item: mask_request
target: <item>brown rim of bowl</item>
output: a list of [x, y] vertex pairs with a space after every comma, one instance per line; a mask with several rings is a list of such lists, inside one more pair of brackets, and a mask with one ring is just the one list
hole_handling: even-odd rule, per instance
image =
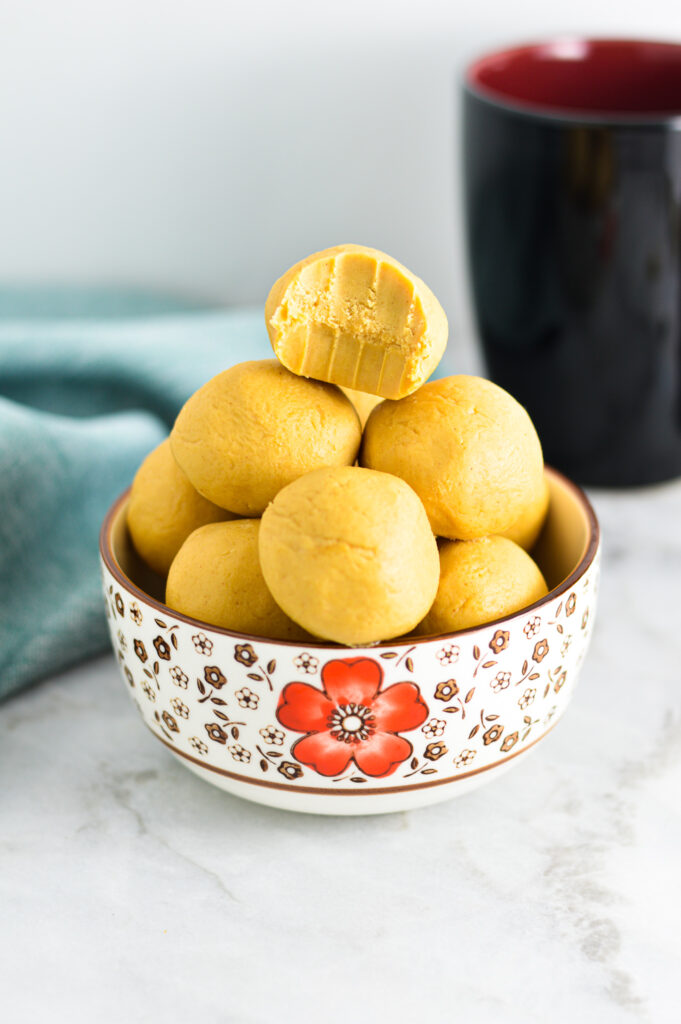
[[[361, 645], [356, 649], [366, 649], [380, 647], [415, 646], [435, 640], [446, 641], [506, 622], [520, 614], [524, 614], [540, 608], [572, 587], [586, 572], [593, 563], [600, 541], [600, 528], [592, 506], [583, 490], [561, 473], [546, 465], [545, 470], [564, 484], [574, 495], [585, 513], [588, 524], [588, 540], [585, 552], [575, 568], [561, 583], [542, 598], [519, 611], [476, 626], [450, 633], [404, 638], [367, 645]], [[114, 557], [111, 541], [112, 523], [130, 492], [129, 486], [114, 502], [105, 516], [100, 533], [99, 546], [101, 556], [107, 568], [114, 577], [127, 591], [160, 611], [190, 625], [238, 640], [296, 647], [353, 650], [353, 648], [330, 641], [311, 641], [304, 643], [277, 639], [236, 632], [195, 619], [178, 612], [148, 595], [124, 574]]]

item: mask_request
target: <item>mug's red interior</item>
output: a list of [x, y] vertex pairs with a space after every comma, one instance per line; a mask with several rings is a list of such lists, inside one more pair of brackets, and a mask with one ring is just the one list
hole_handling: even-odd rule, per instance
[[681, 44], [627, 40], [590, 40], [579, 38], [564, 38], [541, 44], [524, 46], [484, 56], [471, 65], [467, 73], [467, 83], [478, 92], [506, 104], [541, 111], [551, 110], [574, 114], [606, 114], [647, 116], [681, 114]]

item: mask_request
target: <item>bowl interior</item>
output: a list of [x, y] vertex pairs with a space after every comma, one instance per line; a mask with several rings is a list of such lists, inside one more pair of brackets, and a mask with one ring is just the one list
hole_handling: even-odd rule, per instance
[[165, 598], [165, 580], [149, 568], [138, 555], [133, 545], [127, 526], [127, 511], [130, 492], [126, 492], [115, 511], [111, 520], [109, 537], [110, 541], [110, 552], [117, 566], [127, 579], [147, 595], [159, 602], [163, 603]]
[[[532, 553], [543, 572], [551, 593], [571, 584], [594, 553], [598, 540], [598, 528], [593, 511], [582, 491], [559, 473], [547, 467], [546, 473], [550, 490], [550, 507], [545, 525]], [[130, 584], [164, 608], [164, 580], [149, 569], [138, 556], [132, 544], [126, 523], [128, 496], [127, 491], [114, 505], [105, 523], [102, 534], [102, 549], [105, 557], [115, 575], [122, 575]], [[206, 629], [216, 629], [212, 626], [204, 624]]]
[[598, 528], [594, 513], [583, 492], [559, 473], [547, 468], [546, 473], [550, 491], [550, 504], [546, 521], [532, 553], [543, 573], [550, 591], [555, 590], [579, 572], [581, 564], [591, 549], [595, 550], [598, 540]]

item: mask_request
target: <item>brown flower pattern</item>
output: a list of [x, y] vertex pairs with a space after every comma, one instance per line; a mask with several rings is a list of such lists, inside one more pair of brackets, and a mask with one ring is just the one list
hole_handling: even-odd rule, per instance
[[134, 639], [134, 649], [135, 653], [141, 662], [144, 663], [148, 660], [148, 655], [144, 643], [138, 639]]
[[536, 689], [532, 688], [527, 688], [517, 702], [521, 710], [524, 710], [534, 702], [536, 695]]
[[247, 687], [243, 687], [238, 691], [236, 691], [235, 696], [240, 706], [240, 707], [251, 710], [256, 710], [260, 700], [259, 695], [254, 692]]
[[459, 690], [458, 683], [453, 679], [451, 679], [438, 683], [434, 692], [434, 697], [439, 700], [444, 702], [448, 702], [458, 694]]
[[196, 736], [192, 736], [194, 737], [190, 737], [188, 741], [191, 747], [198, 753], [203, 756], [207, 754], [209, 749], [207, 744]]
[[162, 718], [167, 728], [172, 732], [179, 732], [179, 728], [176, 719], [167, 711], [162, 711]]
[[204, 669], [204, 677], [206, 682], [216, 689], [220, 689], [227, 683], [227, 679], [217, 666], [206, 666]]
[[175, 685], [183, 689], [186, 689], [188, 684], [188, 675], [178, 666], [174, 666], [169, 669], [171, 679], [172, 679]]
[[489, 643], [490, 648], [495, 654], [499, 654], [508, 647], [509, 643], [510, 635], [509, 631], [497, 629]]
[[555, 693], [558, 693], [565, 683], [567, 678], [567, 672], [563, 670], [555, 679], [553, 688]]
[[434, 761], [438, 760], [448, 752], [448, 749], [444, 743], [436, 742], [427, 744], [423, 756], [430, 761]]
[[301, 766], [299, 764], [288, 761], [283, 761], [278, 765], [277, 770], [286, 778], [290, 780], [295, 780], [301, 777], [303, 773]]
[[483, 744], [488, 745], [497, 741], [503, 733], [503, 726], [499, 724], [495, 724], [486, 731], [483, 735]]
[[129, 608], [130, 617], [135, 624], [140, 626], [143, 620], [143, 616], [138, 604], [134, 601], [130, 603]]
[[216, 723], [210, 722], [211, 723], [206, 723], [204, 727], [209, 737], [214, 741], [223, 745], [226, 743], [228, 737], [224, 730]]
[[536, 643], [532, 655], [532, 660], [537, 664], [541, 663], [548, 653], [549, 651], [549, 645], [547, 639], [543, 639]]
[[121, 617], [123, 617], [125, 612], [125, 607], [121, 595], [117, 592], [114, 597], [116, 610]]
[[455, 767], [459, 769], [466, 766], [472, 762], [476, 755], [476, 751], [473, 749], [463, 749], [460, 753], [454, 760]]
[[429, 738], [435, 738], [441, 736], [444, 732], [446, 725], [445, 721], [433, 718], [423, 726], [421, 731]]
[[298, 670], [307, 674], [315, 674], [319, 665], [319, 659], [305, 652], [294, 659], [294, 665]]
[[491, 690], [496, 693], [506, 689], [510, 686], [511, 678], [511, 672], [498, 672], [490, 683]]
[[145, 695], [152, 703], [156, 701], [156, 693], [147, 680], [144, 680], [141, 685], [141, 689]]
[[251, 753], [239, 743], [235, 743], [227, 748], [234, 760], [241, 763], [249, 763], [251, 759]]
[[541, 627], [541, 619], [539, 616], [535, 616], [526, 622], [523, 628], [523, 631], [527, 639], [530, 639], [536, 635]]
[[458, 659], [460, 655], [460, 650], [459, 646], [455, 644], [444, 646], [437, 654], [437, 658], [443, 666], [455, 663]]
[[163, 660], [170, 660], [171, 656], [171, 650], [169, 644], [160, 636], [158, 636], [153, 639], [153, 644], [156, 650], [158, 657]]
[[573, 591], [569, 596], [567, 600], [565, 608], [565, 612], [566, 616], [570, 616], [574, 613], [576, 605], [576, 595]]
[[236, 644], [234, 651], [234, 657], [236, 661], [248, 667], [252, 666], [257, 662], [258, 658], [251, 644]]
[[180, 717], [184, 719], [189, 719], [189, 707], [177, 698], [172, 698], [170, 702], [175, 713]]
[[266, 743], [279, 746], [283, 745], [285, 737], [285, 733], [273, 726], [268, 726], [259, 730], [260, 734]]
[[519, 735], [517, 731], [515, 731], [506, 735], [499, 749], [503, 752], [508, 752], [515, 746], [518, 741]]
[[211, 656], [213, 649], [213, 643], [210, 639], [206, 637], [204, 633], [200, 632], [192, 636], [192, 642], [197, 652], [198, 653], [203, 656]]

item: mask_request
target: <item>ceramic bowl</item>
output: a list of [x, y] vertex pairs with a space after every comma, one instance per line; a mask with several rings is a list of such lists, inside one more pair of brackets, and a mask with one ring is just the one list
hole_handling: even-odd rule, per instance
[[232, 794], [280, 808], [324, 814], [364, 814], [403, 810], [448, 799], [493, 779], [525, 756], [556, 724], [570, 701], [593, 624], [600, 551], [598, 523], [584, 492], [558, 473], [549, 469], [550, 512], [534, 553], [552, 590], [545, 598], [516, 614], [479, 627], [447, 635], [408, 639], [357, 649], [326, 643], [300, 645], [229, 632], [177, 614], [162, 603], [163, 582], [142, 565], [131, 544], [126, 525], [127, 491], [114, 503], [103, 524], [100, 542], [104, 590], [110, 633], [126, 686], [147, 727], [188, 769]]

